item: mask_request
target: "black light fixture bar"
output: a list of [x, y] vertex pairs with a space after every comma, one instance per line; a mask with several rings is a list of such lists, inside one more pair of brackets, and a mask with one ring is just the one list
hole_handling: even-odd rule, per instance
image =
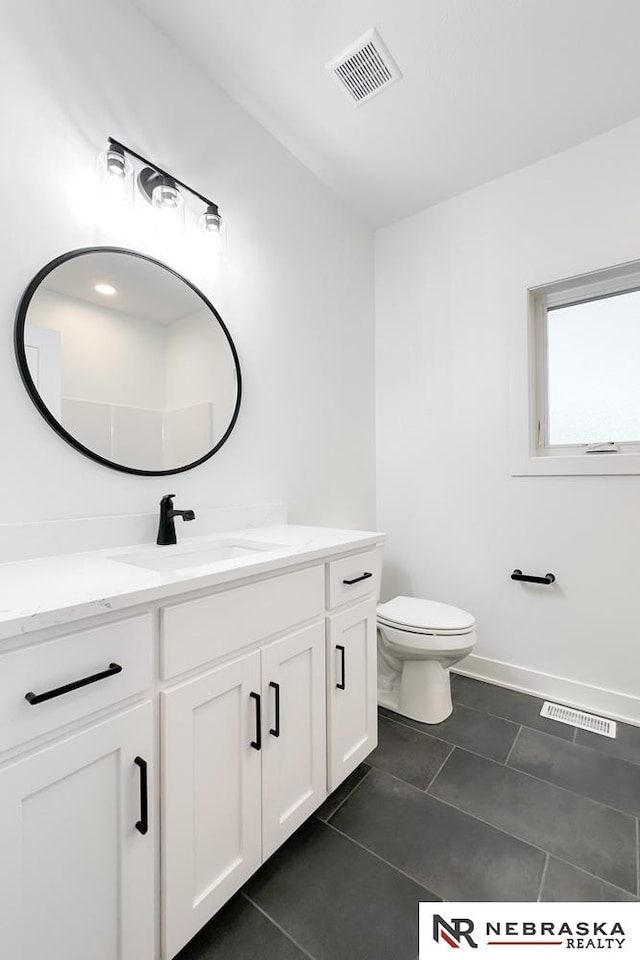
[[159, 166], [154, 162], [144, 157], [114, 138], [110, 137], [108, 139], [109, 144], [114, 147], [134, 158], [156, 171], [160, 175], [169, 179], [186, 190], [199, 199], [208, 207], [214, 207], [217, 209], [218, 205]]

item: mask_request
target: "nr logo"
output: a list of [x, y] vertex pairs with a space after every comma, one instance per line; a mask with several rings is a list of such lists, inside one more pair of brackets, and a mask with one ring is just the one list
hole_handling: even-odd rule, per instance
[[464, 940], [466, 945], [477, 949], [478, 945], [474, 940], [471, 935], [474, 929], [474, 925], [473, 921], [467, 918], [453, 918], [448, 922], [438, 915], [434, 913], [433, 922], [433, 939], [437, 942], [443, 941], [453, 948], [459, 948]]

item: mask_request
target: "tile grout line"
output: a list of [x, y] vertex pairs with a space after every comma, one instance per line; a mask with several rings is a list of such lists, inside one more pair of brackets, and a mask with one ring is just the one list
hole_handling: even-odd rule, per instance
[[431, 786], [439, 775], [443, 769], [449, 759], [453, 753], [457, 748], [455, 745], [452, 745], [444, 760], [442, 762], [430, 780], [429, 783], [423, 790], [424, 793], [427, 793]]
[[439, 895], [412, 876], [371, 849], [360, 842], [331, 823], [324, 824], [333, 830], [340, 836], [354, 844], [365, 852], [392, 869], [421, 888], [425, 891], [441, 899]]
[[[544, 729], [506, 717], [491, 713], [458, 701], [454, 700], [454, 706], [459, 706], [476, 713], [537, 733], [548, 736], [565, 743], [574, 743], [577, 747], [589, 750], [598, 755], [623, 762], [635, 767], [640, 767], [640, 761], [633, 760], [628, 757], [606, 751], [587, 743], [582, 743], [577, 740], [577, 735], [580, 730], [577, 726], [573, 726], [574, 734], [568, 739], [552, 732], [548, 729]], [[494, 759], [476, 751], [431, 732], [423, 730], [405, 721], [408, 719], [378, 703], [378, 717], [408, 728], [427, 737], [457, 746], [470, 752], [487, 759]], [[380, 709], [387, 711], [393, 715], [381, 714]]]
[[322, 822], [328, 823], [337, 813], [345, 803], [366, 779], [373, 768], [371, 765], [368, 765], [368, 769], [355, 785], [341, 801], [336, 808], [324, 822], [321, 817], [315, 817]]
[[[577, 733], [579, 728], [574, 726], [574, 733], [570, 738], [562, 737], [550, 732], [547, 728], [543, 729], [540, 727], [535, 727], [527, 723], [522, 722], [509, 717], [506, 717], [499, 714], [493, 713], [485, 709], [475, 706], [469, 704], [454, 698], [454, 705], [462, 706], [466, 709], [500, 720], [525, 727], [528, 729], [534, 730], [541, 733], [546, 733], [550, 736], [553, 736], [566, 742], [576, 742]], [[521, 694], [524, 696], [534, 696], [527, 694]], [[489, 685], [496, 686], [491, 684], [487, 681], [486, 681]], [[508, 688], [500, 688], [503, 689], [510, 689]], [[541, 703], [545, 701], [540, 700]], [[512, 691], [516, 692], [520, 691]], [[590, 748], [594, 749], [598, 748]]]
[[[611, 804], [605, 802], [594, 798], [585, 794], [561, 785], [551, 780], [547, 780], [528, 771], [519, 768], [515, 766], [509, 766], [508, 769], [538, 782], [563, 791], [586, 801], [597, 805], [618, 814], [636, 820], [636, 814], [627, 810], [616, 807]], [[546, 732], [529, 727], [525, 724], [521, 724], [505, 761], [501, 761], [491, 758], [465, 747], [453, 743], [453, 748], [448, 755], [445, 762], [450, 758], [454, 748], [458, 749], [477, 757], [484, 761], [502, 766], [507, 766], [514, 748], [521, 733], [524, 728], [532, 730], [542, 734]], [[415, 787], [416, 785], [405, 780], [390, 773], [386, 770], [379, 771], [393, 777], [411, 786]], [[445, 741], [434, 737], [417, 729], [416, 732], [421, 733], [425, 736], [451, 746], [450, 741]], [[576, 744], [576, 746], [592, 751], [600, 756], [605, 755], [599, 751], [581, 744]], [[434, 797], [430, 792], [436, 777], [434, 776], [428, 786], [422, 791]], [[629, 761], [622, 760], [622, 758], [615, 757], [611, 758], [634, 766], [638, 766]], [[392, 720], [391, 722], [395, 722], [410, 729], [416, 729], [406, 724]], [[569, 744], [572, 741], [568, 741], [563, 738], [555, 738]], [[638, 881], [638, 889], [640, 894], [640, 878]], [[442, 771], [442, 766], [436, 775], [436, 776]], [[372, 769], [380, 770], [372, 765]], [[417, 786], [416, 789], [422, 789]], [[384, 717], [382, 719], [390, 719]], [[436, 799], [441, 799], [436, 797]], [[515, 836], [510, 834], [510, 836]]]
[[[530, 725], [482, 711], [461, 703], [458, 705], [477, 713], [500, 720], [519, 728], [515, 739], [525, 729], [547, 736], [565, 743], [575, 743], [576, 747], [588, 749], [601, 756], [610, 757], [640, 768], [640, 764], [614, 754], [608, 754], [594, 747], [579, 743], [572, 738], [568, 739]], [[399, 715], [393, 717], [378, 713], [379, 718], [414, 731], [419, 734], [433, 740], [457, 747], [482, 758], [505, 764], [507, 761], [499, 761], [467, 746], [446, 739], [442, 736], [437, 736], [433, 733], [422, 730], [409, 723], [404, 722], [404, 718]], [[574, 728], [576, 735], [578, 728]]]
[[511, 756], [518, 740], [522, 731], [523, 727], [524, 726], [520, 725], [510, 749], [505, 760], [503, 762], [505, 766], [508, 766]]
[[[549, 853], [549, 858], [553, 857], [556, 860], [567, 865], [591, 878], [607, 885], [627, 895], [635, 896], [632, 892], [624, 888], [619, 885], [598, 876], [582, 867], [579, 867], [569, 861], [565, 858], [553, 853]], [[580, 903], [585, 901], [576, 901]]]
[[634, 894], [636, 898], [640, 898], [640, 821], [640, 817], [636, 817], [635, 822], [635, 839], [636, 861], [636, 890]]
[[[453, 700], [455, 705], [457, 704], [475, 712], [484, 714], [493, 718], [506, 721], [518, 725], [529, 726], [529, 725], [513, 718], [506, 717], [483, 708], [469, 704], [461, 700], [456, 699], [454, 695]], [[486, 681], [489, 686], [498, 686], [494, 684], [490, 684]], [[530, 727], [530, 729], [540, 729], [538, 728]], [[530, 696], [526, 694], [521, 694], [524, 696]], [[540, 703], [545, 702], [540, 699]], [[510, 689], [508, 688], [498, 688], [501, 689]], [[520, 691], [512, 691], [516, 693]], [[537, 700], [541, 698], [533, 698]]]
[[531, 841], [511, 833], [507, 830], [476, 815], [471, 813], [451, 802], [443, 799], [432, 794], [428, 794], [432, 799], [436, 800], [453, 809], [492, 828], [505, 835], [547, 855], [551, 856], [588, 875], [599, 881], [616, 888], [627, 894], [637, 895], [630, 890], [587, 870], [583, 867], [551, 851], [549, 851]]
[[453, 742], [437, 736], [433, 733], [422, 730], [409, 723], [405, 723], [404, 719], [401, 715], [397, 715], [398, 719], [384, 715], [378, 714], [378, 719], [381, 719], [402, 727], [406, 729], [412, 730], [416, 733], [429, 739], [452, 746], [459, 746]]
[[549, 854], [550, 852], [541, 847], [510, 832], [504, 828], [497, 826], [489, 821], [475, 814], [470, 813], [466, 810], [450, 801], [446, 800], [431, 793], [426, 793], [429, 797], [463, 814], [468, 817], [494, 829], [512, 839], [516, 840], [545, 854]]
[[240, 891], [242, 896], [272, 924], [306, 957], [310, 960], [316, 960], [316, 958], [308, 951], [276, 921], [243, 890]]
[[[509, 766], [509, 770], [519, 774], [535, 781], [565, 792], [606, 809], [633, 820], [637, 818], [637, 814], [614, 806], [601, 800], [598, 800], [552, 781], [548, 780], [515, 766]], [[465, 748], [457, 748], [470, 753], [489, 763], [493, 763], [499, 766], [505, 766], [498, 761], [475, 754]]]
[[[526, 723], [519, 724], [528, 729], [534, 730], [541, 733], [546, 733], [566, 742], [572, 742], [579, 746], [587, 747], [597, 753], [616, 758], [636, 766], [640, 766], [640, 761], [632, 760], [614, 753], [609, 753], [589, 744], [582, 743], [576, 739], [581, 728], [574, 726], [574, 733], [569, 739], [557, 735], [539, 727], [534, 727]], [[471, 705], [455, 698], [453, 697], [454, 706], [459, 705], [469, 710], [512, 723], [517, 724], [520, 722], [511, 718], [500, 715], [479, 707]], [[640, 729], [640, 725], [633, 724], [623, 720], [615, 720], [620, 725], [634, 729]], [[515, 690], [511, 691], [538, 700], [542, 703], [544, 700], [532, 694], [525, 694], [520, 691]], [[502, 689], [511, 690], [511, 688], [501, 687], [488, 681], [477, 681], [477, 682]], [[616, 719], [607, 716], [603, 714], [608, 719]], [[466, 676], [460, 674], [456, 676]], [[469, 677], [468, 679], [476, 679]], [[593, 731], [585, 731], [588, 733]]]
[[538, 894], [536, 903], [541, 901], [544, 884], [546, 877], [548, 867], [550, 858], [550, 854], [547, 852], [541, 878]]

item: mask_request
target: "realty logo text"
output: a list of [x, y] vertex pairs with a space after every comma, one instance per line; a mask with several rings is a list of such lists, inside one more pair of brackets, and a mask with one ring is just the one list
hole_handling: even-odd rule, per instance
[[437, 914], [433, 914], [433, 938], [438, 944], [444, 943], [453, 948], [467, 947], [476, 949], [480, 946], [558, 946], [566, 949], [609, 950], [622, 949], [626, 939], [625, 930], [619, 922], [565, 921], [488, 921], [476, 929], [476, 924], [470, 918], [458, 917], [447, 920]]

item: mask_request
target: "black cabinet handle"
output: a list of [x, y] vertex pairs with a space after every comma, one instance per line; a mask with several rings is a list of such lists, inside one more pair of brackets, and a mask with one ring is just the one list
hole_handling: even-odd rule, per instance
[[511, 575], [511, 579], [515, 581], [529, 582], [549, 585], [555, 582], [555, 576], [551, 573], [547, 573], [545, 576], [541, 577], [523, 574], [521, 570], [517, 569], [514, 569]]
[[88, 677], [77, 680], [55, 689], [39, 694], [29, 692], [25, 694], [25, 698], [32, 706], [42, 702], [61, 696], [77, 689], [115, 675], [122, 671], [122, 666], [116, 663], [110, 663], [108, 669]]
[[270, 729], [269, 733], [275, 737], [280, 737], [280, 685], [277, 683], [272, 681], [268, 685], [275, 690], [275, 727]]
[[365, 572], [360, 576], [353, 579], [343, 579], [343, 584], [348, 585], [352, 585], [372, 577], [374, 575], [370, 572]]
[[338, 689], [345, 690], [346, 688], [346, 676], [345, 653], [345, 647], [341, 645], [336, 645], [336, 650], [341, 652], [341, 682], [336, 682], [336, 686]]
[[146, 835], [148, 831], [148, 773], [147, 762], [138, 755], [134, 761], [140, 770], [140, 819], [136, 822], [135, 827], [142, 835]]
[[261, 722], [261, 706], [260, 702], [261, 700], [260, 695], [252, 691], [249, 696], [256, 701], [256, 739], [250, 742], [251, 747], [257, 750], [261, 750], [262, 743]]

